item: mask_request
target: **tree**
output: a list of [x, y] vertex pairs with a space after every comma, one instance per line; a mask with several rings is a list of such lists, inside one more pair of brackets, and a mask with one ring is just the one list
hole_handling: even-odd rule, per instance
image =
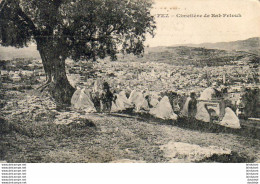
[[70, 84], [67, 78], [65, 68], [65, 59], [70, 58], [75, 61], [84, 60], [91, 60], [95, 61], [98, 58], [104, 58], [108, 56], [113, 60], [117, 59], [116, 55], [120, 52], [125, 53], [132, 53], [136, 55], [143, 53], [145, 37], [147, 33], [153, 34], [155, 27], [154, 17], [150, 13], [152, 3], [148, 0], [2, 0], [0, 7], [0, 44], [4, 46], [25, 47], [28, 43], [35, 42], [41, 57], [46, 76], [46, 84], [42, 87], [48, 87], [53, 97], [59, 102], [69, 104], [71, 96], [75, 90]]

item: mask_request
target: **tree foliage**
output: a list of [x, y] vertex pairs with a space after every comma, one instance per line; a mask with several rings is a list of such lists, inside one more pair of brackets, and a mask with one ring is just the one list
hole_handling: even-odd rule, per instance
[[141, 54], [144, 49], [144, 45], [145, 37], [147, 33], [153, 34], [155, 27], [154, 17], [149, 13], [152, 6], [151, 0], [2, 0], [0, 4], [0, 44], [4, 46], [9, 46], [22, 47], [33, 41], [37, 44], [37, 48], [40, 54], [46, 75], [46, 83], [43, 88], [49, 87], [50, 92], [57, 102], [68, 104], [75, 90], [70, 84], [67, 77], [65, 68], [65, 59], [70, 58], [74, 60], [94, 60], [108, 56], [115, 60], [117, 53], [121, 52], [126, 53]]
[[36, 42], [38, 46], [42, 43], [49, 43], [48, 47], [55, 51], [58, 57], [67, 58], [69, 57], [75, 60], [103, 58], [109, 55], [112, 59], [116, 59], [116, 54], [120, 52], [127, 53], [133, 53], [137, 55], [143, 53], [145, 37], [147, 33], [153, 34], [155, 27], [154, 17], [150, 13], [152, 2], [148, 0], [2, 0], [0, 7], [0, 45], [9, 46], [21, 47], [25, 46], [32, 41]]

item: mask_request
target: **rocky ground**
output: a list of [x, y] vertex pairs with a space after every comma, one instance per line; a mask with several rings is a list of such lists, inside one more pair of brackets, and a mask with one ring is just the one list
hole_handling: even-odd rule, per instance
[[260, 154], [259, 150], [260, 144], [259, 136], [250, 136], [251, 133], [257, 134], [257, 131], [248, 132], [248, 136], [244, 133], [242, 134], [230, 131], [218, 131], [208, 128], [202, 128], [203, 125], [199, 124], [192, 126], [182, 126], [180, 122], [160, 121], [140, 115], [136, 116], [127, 114], [102, 114], [98, 113], [86, 114], [82, 112], [57, 110], [56, 105], [46, 92], [41, 93], [34, 89], [26, 89], [22, 90], [9, 90], [4, 92], [4, 104], [1, 109], [0, 124], [1, 137], [0, 148], [0, 159], [9, 162], [26, 162], [30, 163], [39, 162], [85, 162], [92, 162], [96, 163], [111, 162], [147, 162], [151, 163], [160, 162], [256, 162], [260, 161]]

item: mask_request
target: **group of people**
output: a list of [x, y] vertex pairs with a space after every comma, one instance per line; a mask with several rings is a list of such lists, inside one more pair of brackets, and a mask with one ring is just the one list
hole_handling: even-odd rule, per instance
[[103, 89], [99, 92], [95, 92], [93, 97], [92, 97], [94, 105], [98, 113], [99, 112], [111, 112], [112, 102], [115, 101], [115, 97], [111, 91], [110, 92], [110, 87], [108, 83], [106, 82], [104, 82], [102, 88]]
[[[120, 112], [126, 110], [132, 110], [136, 112], [147, 112], [157, 117], [164, 119], [178, 119], [176, 114], [179, 108], [176, 107], [174, 108], [171, 100], [167, 96], [161, 97], [160, 94], [146, 91], [142, 91], [134, 90], [130, 92], [132, 93], [127, 93], [123, 90], [119, 92], [119, 89], [117, 92], [116, 90], [112, 91], [108, 83], [106, 82], [102, 83], [99, 79], [94, 84], [93, 89], [91, 90], [83, 88], [78, 88], [75, 92], [72, 97], [71, 102], [73, 108], [83, 110], [87, 112]], [[174, 102], [177, 106], [178, 106], [178, 102]]]
[[226, 98], [227, 94], [227, 88], [223, 88], [218, 90], [215, 85], [212, 85], [204, 90], [200, 95], [199, 98], [196, 98], [196, 94], [192, 92], [188, 98], [187, 98], [186, 102], [182, 111], [182, 114], [187, 117], [205, 122], [211, 122], [216, 123], [220, 125], [232, 128], [241, 128], [238, 116], [235, 113], [231, 106], [230, 101]]
[[[230, 108], [226, 110], [223, 100], [220, 100], [217, 108], [213, 106], [208, 106], [208, 100], [209, 101], [217, 97], [221, 97], [226, 92], [216, 90], [216, 88], [212, 87], [207, 88], [201, 93], [198, 99], [195, 92], [191, 92], [188, 98], [181, 100], [181, 98], [178, 94], [173, 92], [160, 94], [147, 91], [140, 91], [134, 90], [127, 94], [123, 91], [118, 92], [114, 91], [112, 92], [110, 87], [108, 83], [97, 80], [94, 85], [93, 90], [82, 89], [78, 89], [74, 94], [71, 101], [72, 106], [77, 109], [81, 109], [88, 112], [118, 112], [130, 109], [134, 110], [136, 112], [145, 112], [150, 114], [158, 118], [165, 119], [171, 119], [176, 120], [178, 116], [187, 117], [191, 119], [195, 119], [200, 120], [206, 122], [212, 122], [212, 117], [216, 116], [220, 117], [219, 120], [223, 123], [223, 119], [225, 120], [224, 114], [225, 115], [229, 114], [233, 122], [234, 118], [233, 112]], [[230, 126], [236, 127], [240, 127], [237, 117], [235, 124]]]

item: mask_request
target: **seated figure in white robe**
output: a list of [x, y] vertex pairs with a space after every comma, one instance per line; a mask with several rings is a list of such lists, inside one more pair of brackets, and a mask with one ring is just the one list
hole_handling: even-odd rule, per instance
[[155, 96], [151, 95], [149, 99], [149, 104], [153, 107], [155, 107], [159, 102], [158, 98]]
[[143, 110], [148, 111], [149, 109], [148, 101], [145, 98], [142, 92], [137, 91], [133, 90], [130, 95], [129, 97], [129, 101], [134, 105], [135, 109], [136, 112], [140, 112], [140, 110]]
[[116, 98], [115, 102], [112, 102], [111, 112], [116, 112], [125, 110], [129, 108], [132, 108], [133, 107], [129, 100], [126, 96], [125, 91], [121, 91], [120, 93], [115, 95], [116, 97]]
[[225, 114], [222, 120], [219, 124], [223, 126], [224, 126], [237, 129], [241, 128], [239, 120], [237, 116], [234, 111], [230, 108], [228, 107], [226, 108], [225, 109]]
[[168, 97], [166, 96], [164, 96], [156, 106], [157, 107], [155, 107], [150, 110], [150, 114], [151, 114], [156, 117], [158, 118], [165, 119], [170, 119], [177, 120], [177, 115], [174, 113]]
[[214, 89], [215, 88], [209, 87], [205, 89], [200, 95], [199, 100], [212, 100], [213, 96], [215, 96], [216, 92]]
[[210, 116], [205, 106], [205, 103], [203, 102], [199, 102], [197, 105], [197, 113], [195, 117], [196, 119], [202, 121], [206, 122], [210, 122]]
[[89, 91], [84, 88], [82, 89], [77, 89], [74, 93], [71, 99], [71, 104], [73, 108], [86, 111], [87, 112], [96, 112], [96, 110], [93, 103], [91, 99], [91, 95]]

